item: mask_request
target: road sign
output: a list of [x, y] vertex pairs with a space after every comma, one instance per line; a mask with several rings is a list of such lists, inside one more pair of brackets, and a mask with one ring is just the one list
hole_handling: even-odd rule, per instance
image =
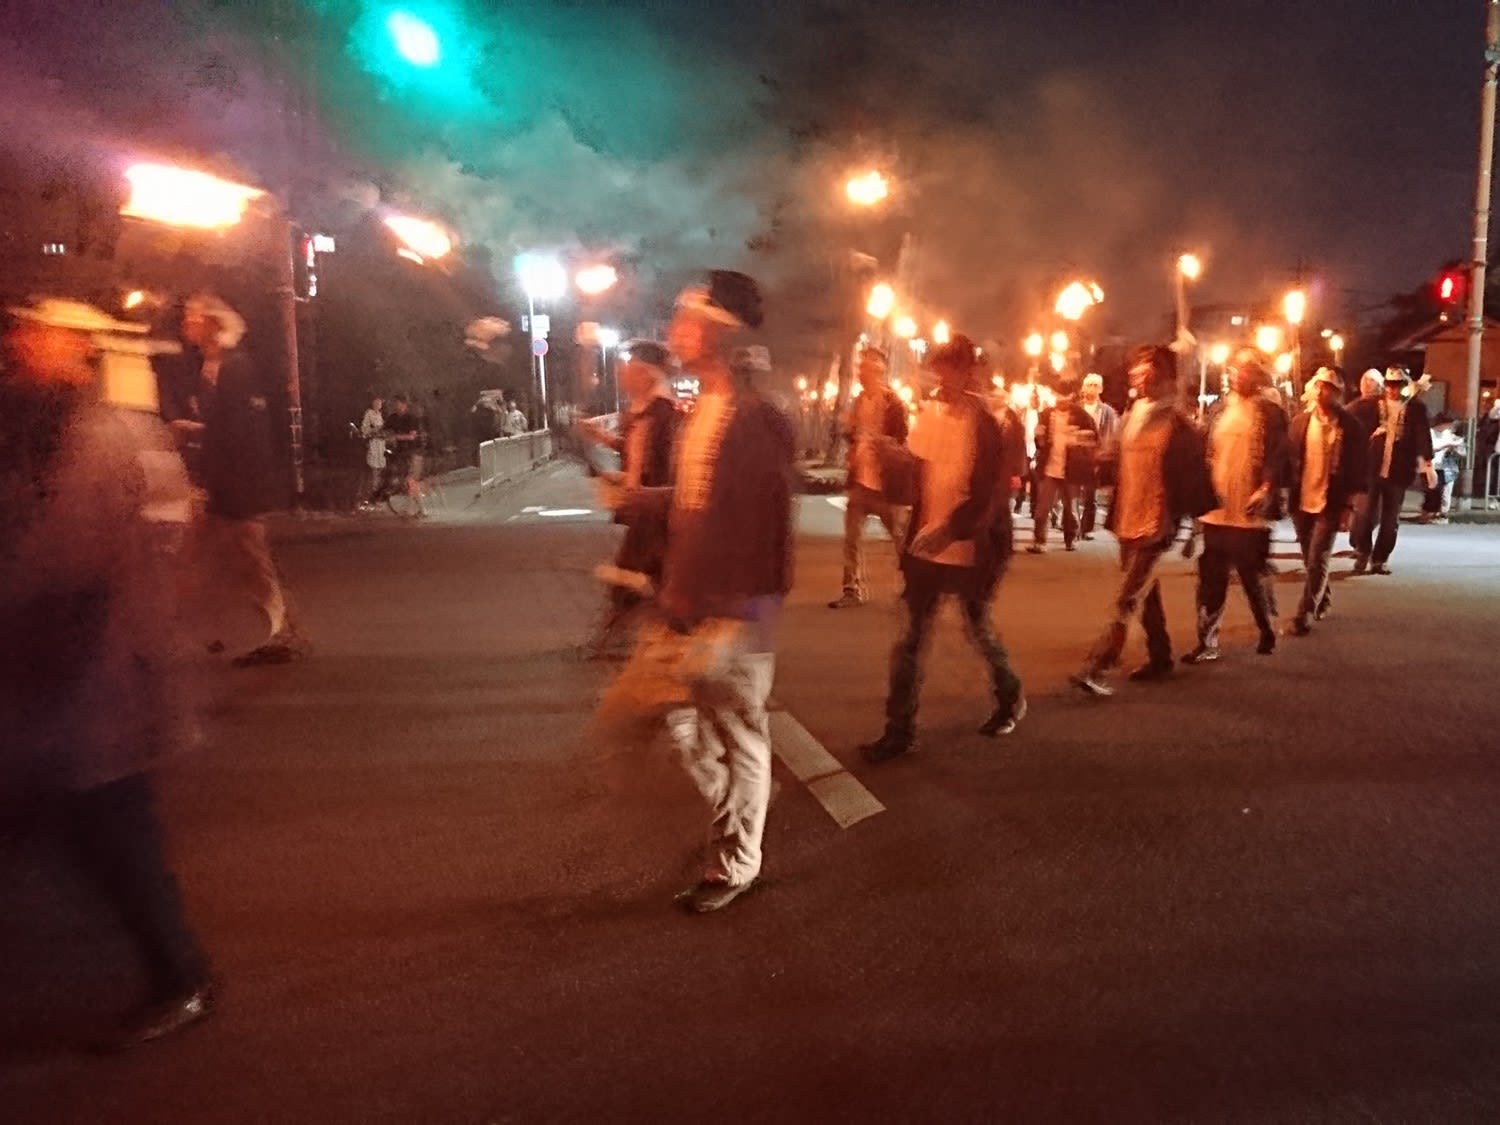
[[530, 330], [532, 335], [537, 338], [544, 339], [550, 334], [550, 316], [546, 314], [535, 314], [530, 319]]
[[544, 357], [548, 352], [549, 348], [548, 341], [543, 338], [533, 339], [532, 348], [533, 354], [538, 357]]

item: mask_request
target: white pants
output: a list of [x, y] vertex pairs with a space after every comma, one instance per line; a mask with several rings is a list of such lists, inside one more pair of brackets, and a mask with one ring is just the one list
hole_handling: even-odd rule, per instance
[[634, 654], [600, 705], [600, 719], [616, 734], [633, 729], [639, 736], [655, 732], [663, 722], [682, 765], [713, 813], [708, 832], [707, 877], [743, 886], [756, 878], [762, 865], [762, 841], [771, 784], [771, 749], [767, 703], [774, 677], [774, 653], [746, 651], [739, 623], [709, 621], [690, 634], [680, 634], [656, 622], [642, 628]]

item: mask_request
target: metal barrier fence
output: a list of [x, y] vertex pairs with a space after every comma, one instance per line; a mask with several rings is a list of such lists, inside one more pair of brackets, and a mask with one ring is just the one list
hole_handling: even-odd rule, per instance
[[492, 439], [479, 444], [479, 486], [481, 491], [504, 481], [515, 479], [551, 458], [553, 450], [552, 433], [548, 430], [538, 430], [514, 436]]

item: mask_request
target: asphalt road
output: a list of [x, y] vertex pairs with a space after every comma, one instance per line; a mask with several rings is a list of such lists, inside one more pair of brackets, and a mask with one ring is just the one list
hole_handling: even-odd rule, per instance
[[[589, 572], [614, 541], [583, 483], [566, 471], [544, 475], [422, 526], [381, 518], [287, 527], [280, 551], [318, 649], [297, 667], [212, 672], [211, 744], [162, 776], [167, 818], [188, 903], [227, 987], [215, 1020], [173, 1042], [103, 1061], [69, 1047], [136, 994], [136, 971], [108, 916], [55, 848], [45, 819], [0, 850], [0, 1117], [37, 1122], [1494, 1120], [1500, 1116], [1500, 923], [1495, 600], [1500, 593], [1500, 530], [1484, 527], [1404, 528], [1390, 577], [1338, 581], [1333, 618], [1270, 658], [1254, 656], [1249, 616], [1234, 593], [1224, 661], [1101, 702], [1072, 695], [1065, 682], [1104, 620], [1114, 577], [1109, 543], [1017, 560], [994, 611], [1033, 703], [1022, 729], [998, 743], [972, 733], [988, 712], [978, 664], [945, 614], [923, 700], [921, 753], [877, 768], [860, 763], [853, 747], [879, 732], [885, 658], [898, 621], [891, 547], [874, 548], [875, 600], [836, 614], [839, 512], [826, 497], [804, 499], [798, 582], [785, 623], [776, 698], [885, 808], [846, 829], [788, 769], [770, 819], [764, 888], [717, 916], [687, 918], [669, 905], [685, 879], [702, 817], [686, 784], [662, 760], [620, 760], [586, 738], [587, 715], [607, 670], [573, 656], [601, 596]], [[1180, 649], [1191, 645], [1191, 563], [1167, 564], [1168, 614]], [[254, 619], [223, 604], [222, 625], [231, 642], [250, 637]]]

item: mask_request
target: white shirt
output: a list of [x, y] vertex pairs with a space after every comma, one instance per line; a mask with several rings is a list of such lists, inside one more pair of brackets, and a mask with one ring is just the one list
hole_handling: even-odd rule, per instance
[[1050, 416], [1050, 438], [1049, 457], [1044, 474], [1050, 479], [1064, 479], [1068, 448], [1073, 430], [1068, 411], [1060, 408], [1054, 408]]
[[366, 462], [368, 467], [375, 469], [384, 468], [386, 463], [386, 446], [383, 434], [384, 422], [381, 412], [372, 407], [367, 409], [362, 419], [360, 427], [361, 435], [367, 439], [367, 451]]
[[1231, 395], [1224, 411], [1213, 429], [1211, 443], [1211, 471], [1215, 492], [1222, 505], [1202, 517], [1203, 522], [1220, 526], [1264, 529], [1269, 523], [1250, 510], [1261, 483], [1254, 474], [1258, 418], [1252, 400], [1236, 395]]
[[1384, 449], [1379, 474], [1379, 478], [1386, 479], [1390, 474], [1394, 449], [1399, 432], [1402, 428], [1406, 406], [1406, 399], [1394, 403], [1387, 399], [1382, 399], [1379, 412], [1380, 424], [1376, 432], [1384, 434]]
[[[925, 405], [912, 430], [908, 445], [912, 454], [923, 462], [923, 526], [918, 529], [918, 535], [942, 527], [957, 508], [967, 500], [977, 447], [977, 412], [965, 404], [957, 406], [935, 400]], [[975, 544], [971, 539], [952, 542], [939, 553], [917, 555], [932, 562], [958, 566], [973, 566], [975, 562]]]
[[1337, 425], [1324, 421], [1319, 411], [1314, 409], [1310, 415], [1305, 438], [1303, 471], [1299, 507], [1301, 511], [1310, 514], [1321, 514], [1327, 506], [1327, 494], [1332, 470], [1336, 459], [1340, 433]]

